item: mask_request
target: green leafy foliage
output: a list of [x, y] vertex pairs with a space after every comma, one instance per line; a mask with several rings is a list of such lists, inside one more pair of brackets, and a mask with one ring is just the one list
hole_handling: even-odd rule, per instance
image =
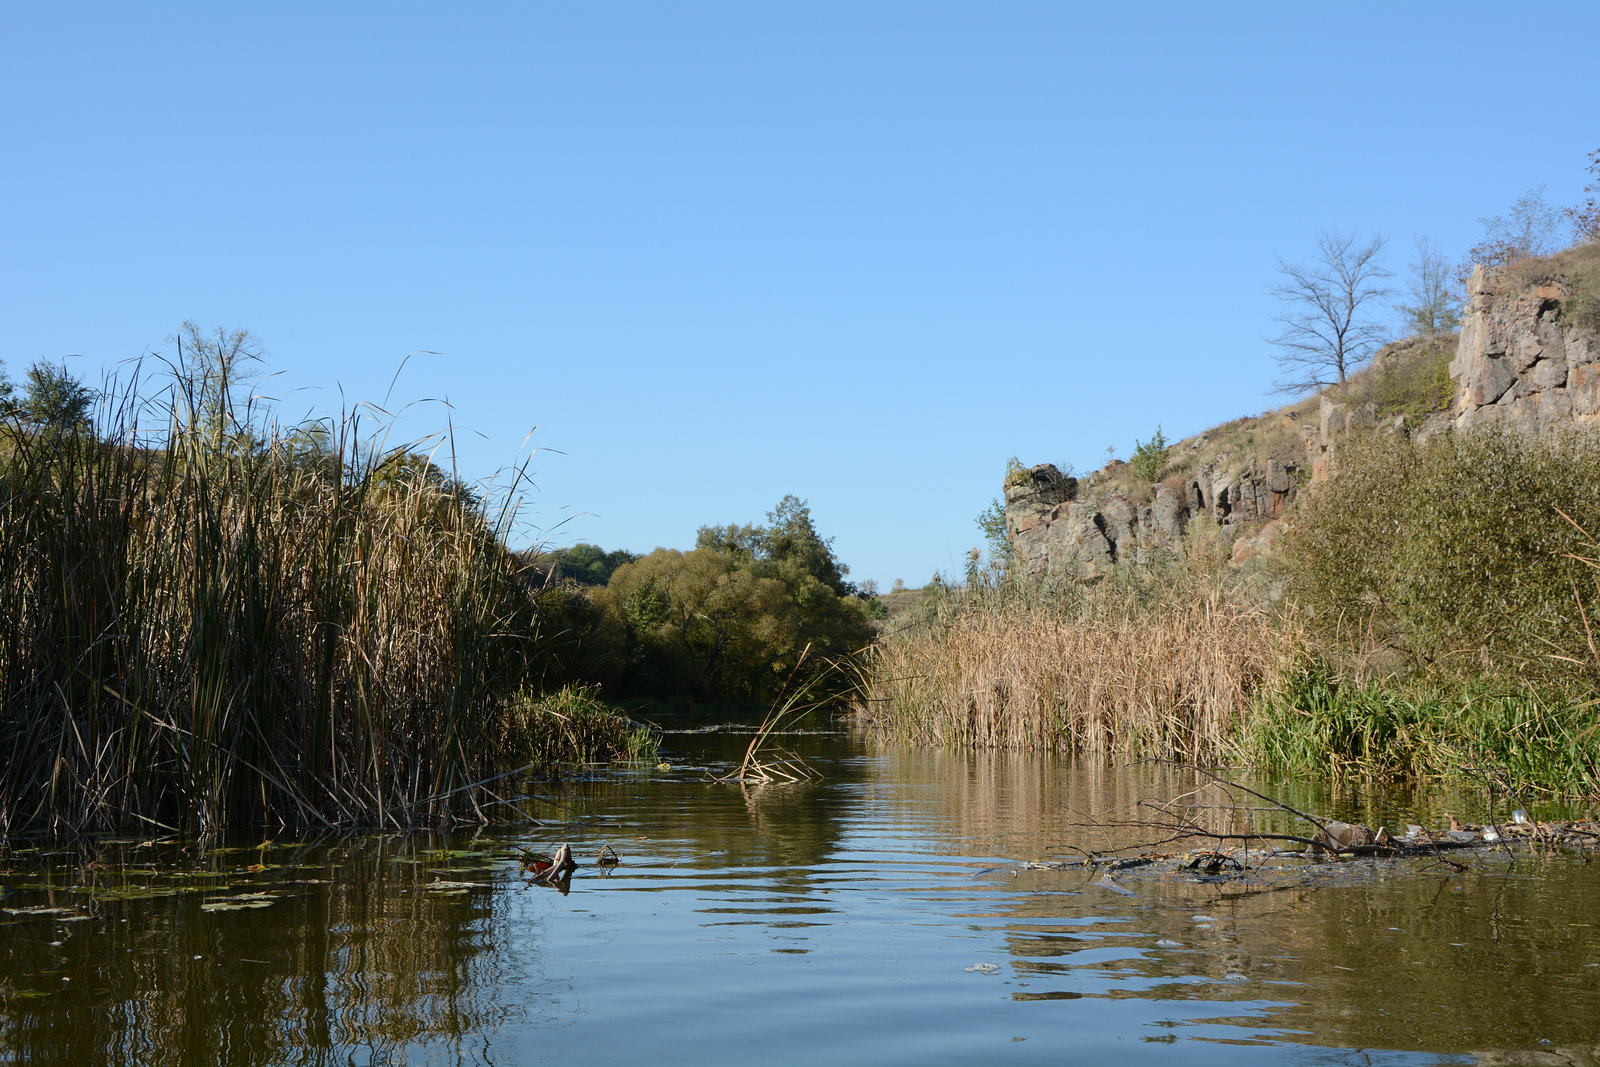
[[587, 587], [604, 586], [619, 566], [639, 559], [638, 554], [620, 549], [608, 552], [596, 545], [581, 542], [570, 547], [535, 554], [528, 561], [543, 570], [551, 581], [569, 581]]
[[1326, 655], [1347, 659], [1360, 648], [1390, 652], [1410, 672], [1443, 679], [1499, 678], [1557, 685], [1588, 684], [1595, 667], [1584, 628], [1576, 619], [1579, 591], [1593, 583], [1578, 557], [1586, 545], [1574, 522], [1600, 530], [1600, 437], [1576, 432], [1536, 438], [1492, 429], [1432, 437], [1424, 445], [1386, 434], [1341, 441], [1338, 465], [1328, 482], [1307, 493], [1283, 545], [1290, 591], [1306, 609]]
[[69, 372], [64, 364], [57, 366], [42, 360], [33, 364], [27, 373], [24, 398], [17, 407], [17, 413], [23, 422], [39, 432], [67, 433], [87, 426], [96, 394]]
[[1170, 447], [1160, 426], [1148, 442], [1135, 441], [1135, 454], [1129, 465], [1139, 477], [1147, 482], [1156, 482], [1166, 465], [1170, 451]]
[[1416, 419], [1449, 408], [1455, 396], [1455, 382], [1450, 376], [1449, 367], [1456, 350], [1454, 341], [1447, 338], [1413, 342], [1413, 347], [1389, 359], [1381, 359], [1381, 363], [1370, 370], [1352, 398], [1357, 403], [1372, 401], [1379, 416], [1405, 415]]
[[1014, 554], [1014, 549], [1007, 531], [1005, 508], [1000, 500], [995, 499], [976, 517], [976, 523], [986, 539], [991, 563], [1003, 573], [1009, 570]]
[[[604, 585], [551, 584], [539, 594], [541, 630], [553, 651], [546, 659], [546, 684], [577, 681], [601, 682], [609, 692], [643, 696], [687, 696], [701, 699], [772, 700], [803, 659], [821, 669], [829, 661], [855, 652], [871, 638], [873, 619], [884, 612], [874, 593], [860, 590], [847, 580], [848, 568], [834, 556], [831, 540], [818, 534], [806, 503], [790, 495], [768, 514], [768, 525], [740, 524], [702, 527], [690, 551], [662, 548], [642, 557], [619, 560]], [[596, 549], [579, 553], [579, 560], [610, 561]]]

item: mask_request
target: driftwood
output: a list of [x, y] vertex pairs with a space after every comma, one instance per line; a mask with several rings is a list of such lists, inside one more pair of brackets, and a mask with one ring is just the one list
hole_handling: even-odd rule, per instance
[[563, 843], [553, 857], [545, 857], [525, 850], [521, 852], [521, 865], [523, 870], [531, 875], [533, 881], [563, 888], [570, 880], [571, 874], [578, 866], [572, 856], [569, 845]]
[[[1099, 854], [1072, 844], [1063, 846], [1083, 855], [1082, 860], [1026, 865], [1030, 867], [1087, 868], [1109, 871], [1151, 866], [1168, 871], [1187, 870], [1212, 875], [1244, 872], [1267, 863], [1292, 858], [1319, 858], [1433, 856], [1444, 862], [1444, 851], [1483, 847], [1503, 848], [1509, 855], [1514, 841], [1592, 851], [1600, 847], [1600, 827], [1590, 821], [1547, 823], [1531, 821], [1518, 809], [1511, 823], [1464, 827], [1452, 817], [1450, 829], [1431, 831], [1409, 824], [1402, 834], [1313, 815], [1207, 769], [1156, 759], [1193, 772], [1207, 780], [1202, 786], [1167, 801], [1139, 800], [1128, 817], [1092, 819], [1082, 825], [1098, 829], [1115, 828], [1154, 831], [1154, 838]], [[1238, 815], [1264, 811], [1309, 823], [1304, 832], [1255, 832]], [[1244, 796], [1263, 801], [1268, 806], [1244, 808], [1239, 803]], [[1215, 800], [1218, 790], [1229, 803], [1201, 803], [1208, 799]], [[1192, 848], [1203, 841], [1209, 848]], [[1211, 813], [1227, 812], [1222, 819]]]

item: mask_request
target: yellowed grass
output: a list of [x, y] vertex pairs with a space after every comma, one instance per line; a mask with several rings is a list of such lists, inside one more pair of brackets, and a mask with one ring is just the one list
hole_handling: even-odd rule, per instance
[[1297, 627], [1263, 609], [1240, 606], [1211, 583], [1151, 592], [1109, 586], [1078, 593], [1066, 609], [1046, 598], [1006, 597], [974, 598], [944, 618], [887, 637], [873, 651], [865, 688], [865, 717], [882, 736], [912, 743], [1010, 749], [1049, 749], [1093, 756], [1118, 757], [1156, 755], [1202, 760], [1220, 755], [1242, 709], [1270, 680], [1298, 639]]

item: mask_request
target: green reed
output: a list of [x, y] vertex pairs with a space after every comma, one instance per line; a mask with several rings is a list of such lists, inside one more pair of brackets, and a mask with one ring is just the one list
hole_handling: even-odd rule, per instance
[[1307, 668], [1258, 698], [1242, 720], [1237, 742], [1240, 755], [1265, 769], [1300, 774], [1352, 775], [1374, 779], [1461, 779], [1485, 782], [1505, 792], [1600, 796], [1600, 739], [1591, 702], [1570, 700], [1554, 693], [1477, 691], [1459, 687], [1339, 685], [1317, 669]]

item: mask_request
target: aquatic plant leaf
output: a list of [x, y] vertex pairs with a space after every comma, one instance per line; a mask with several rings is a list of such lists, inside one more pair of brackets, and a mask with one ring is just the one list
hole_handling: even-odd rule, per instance
[[201, 904], [201, 911], [225, 911], [254, 909], [267, 907], [275, 902], [276, 896], [262, 892], [242, 894], [230, 897], [216, 898]]
[[7, 908], [1, 909], [7, 914], [20, 917], [47, 916], [71, 916], [80, 914], [79, 909], [75, 907], [49, 906], [35, 906], [23, 908]]
[[163, 898], [204, 891], [204, 887], [192, 886], [122, 886], [92, 891], [93, 899], [104, 902]]

